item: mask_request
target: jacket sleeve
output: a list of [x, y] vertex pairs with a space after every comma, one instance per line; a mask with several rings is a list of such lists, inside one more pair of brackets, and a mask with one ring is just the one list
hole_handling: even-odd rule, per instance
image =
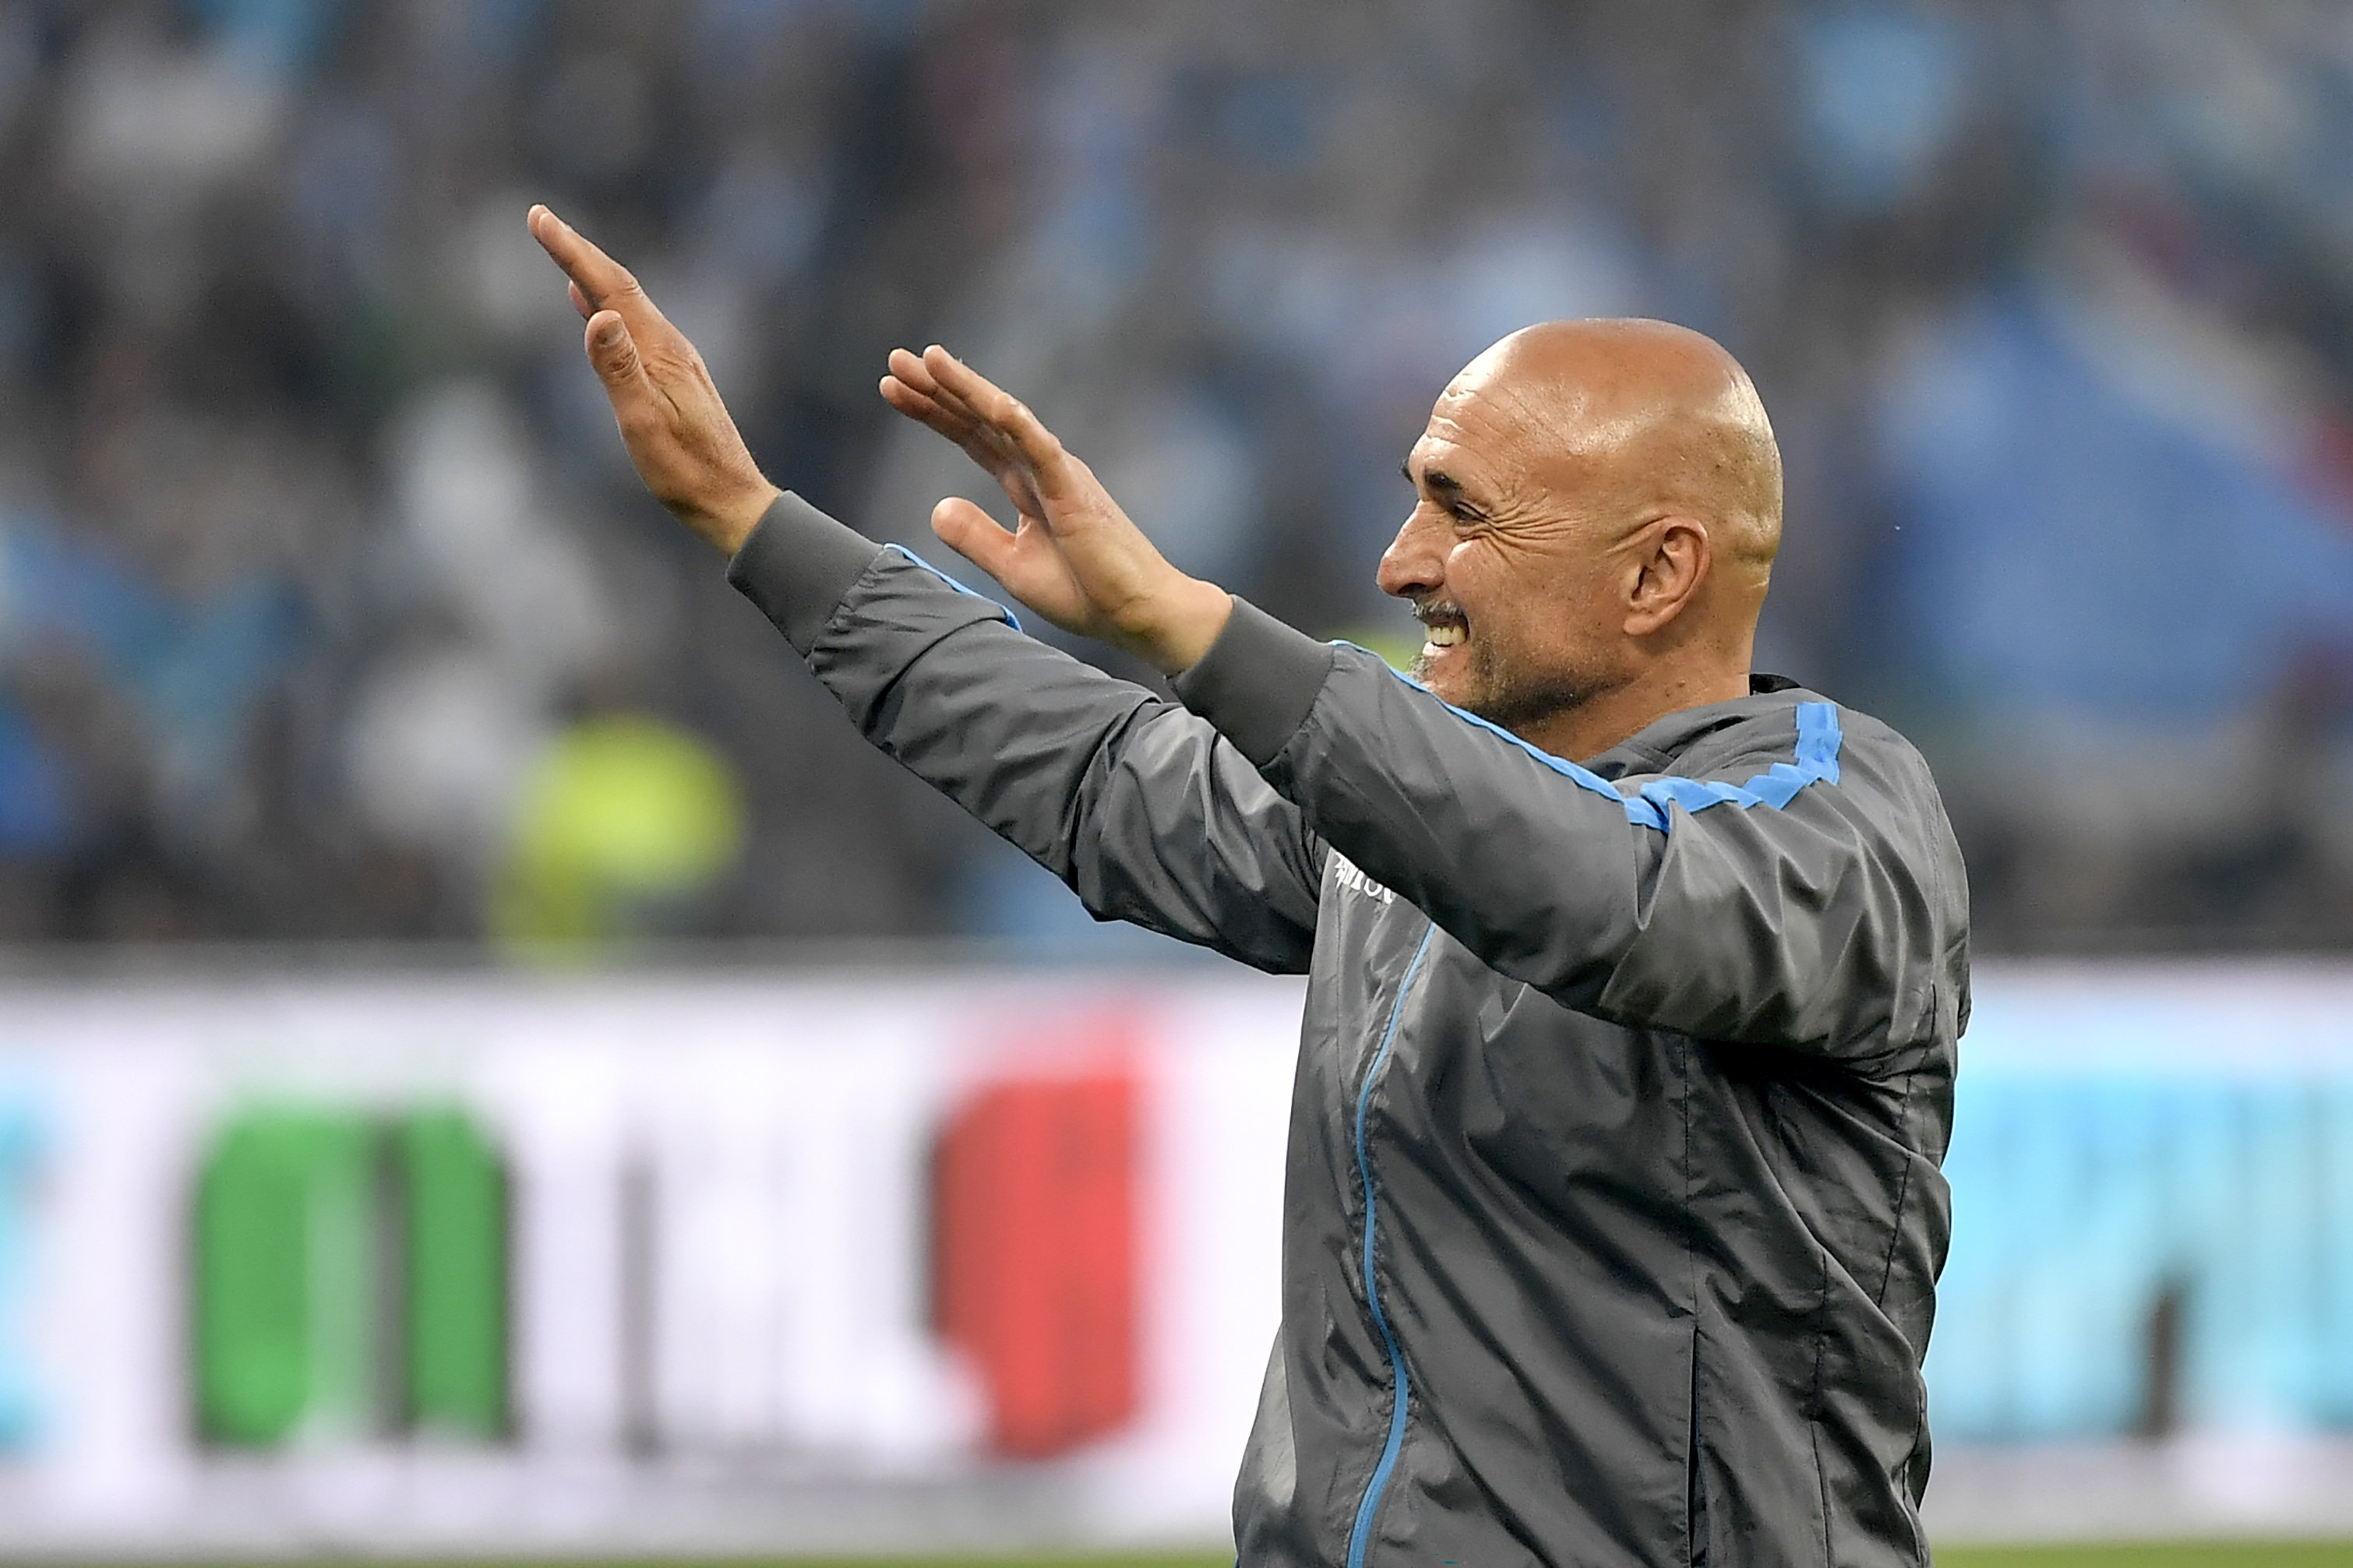
[[729, 579], [771, 618], [869, 740], [1064, 881], [1099, 920], [1123, 919], [1278, 973], [1303, 973], [1311, 955], [1324, 851], [1302, 817], [1204, 719], [1029, 637], [1002, 605], [964, 588], [899, 546], [879, 547], [789, 493], [774, 505], [730, 565]]
[[1709, 742], [1704, 776], [1602, 779], [1445, 704], [1361, 649], [1316, 644], [1238, 600], [1233, 620], [1208, 657], [1176, 681], [1177, 695], [1219, 727], [1335, 850], [1410, 901], [1492, 967], [1579, 1010], [1621, 1024], [1666, 1027], [1704, 1039], [1769, 1044], [1856, 1058], [1926, 1037], [1936, 1020], [1938, 980], [1953, 950], [1957, 864], [1924, 767], [1897, 737], [1875, 725], [1867, 744], [1848, 744], [1837, 709], [1814, 701], [1738, 720]]

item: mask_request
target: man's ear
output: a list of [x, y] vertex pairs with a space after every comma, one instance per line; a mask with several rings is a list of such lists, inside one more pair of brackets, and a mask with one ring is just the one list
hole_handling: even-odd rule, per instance
[[1628, 600], [1624, 630], [1630, 637], [1652, 636], [1671, 624], [1690, 602], [1707, 574], [1713, 559], [1706, 529], [1695, 520], [1672, 514], [1652, 523], [1638, 544], [1637, 571]]

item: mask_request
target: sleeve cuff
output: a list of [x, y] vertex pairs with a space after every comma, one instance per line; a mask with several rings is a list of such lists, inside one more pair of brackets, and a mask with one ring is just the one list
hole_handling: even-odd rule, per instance
[[881, 552], [881, 547], [787, 491], [765, 513], [729, 563], [728, 580], [772, 621], [798, 652], [807, 654], [838, 605]]
[[1329, 676], [1335, 655], [1331, 647], [1310, 638], [1236, 595], [1232, 616], [1201, 660], [1172, 679], [1172, 689], [1187, 709], [1208, 720], [1256, 767], [1270, 764], [1303, 724]]

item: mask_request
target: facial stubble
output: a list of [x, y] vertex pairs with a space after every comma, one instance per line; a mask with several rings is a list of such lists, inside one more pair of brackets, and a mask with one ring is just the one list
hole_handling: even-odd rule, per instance
[[[1590, 700], [1605, 684], [1593, 671], [1532, 669], [1529, 661], [1514, 659], [1489, 637], [1473, 635], [1463, 647], [1468, 656], [1467, 689], [1449, 699], [1457, 706], [1522, 738]], [[1412, 672], [1416, 679], [1427, 684], [1432, 669], [1428, 655], [1416, 655]]]

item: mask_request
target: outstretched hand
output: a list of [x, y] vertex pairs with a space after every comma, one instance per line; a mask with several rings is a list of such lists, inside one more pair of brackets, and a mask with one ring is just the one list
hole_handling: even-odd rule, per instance
[[1124, 647], [1167, 674], [1187, 668], [1206, 653], [1231, 614], [1231, 601], [1223, 590], [1176, 571], [1131, 521], [1082, 460], [1067, 451], [1028, 407], [934, 344], [921, 355], [894, 350], [881, 391], [894, 408], [955, 442], [998, 483], [1018, 513], [1018, 526], [1008, 532], [972, 501], [954, 497], [937, 503], [931, 522], [941, 539], [997, 579], [1018, 599], [1059, 627]]
[[630, 458], [649, 492], [693, 531], [728, 554], [738, 549], [780, 491], [760, 474], [693, 344], [660, 313], [631, 274], [542, 205], [534, 205], [526, 218], [532, 233], [568, 278], [570, 300], [586, 319], [586, 353], [608, 395]]
[[[1009, 533], [967, 500], [943, 500], [932, 515], [934, 532], [1054, 625], [1124, 647], [1168, 674], [1189, 667], [1207, 652], [1231, 612], [1224, 591], [1180, 573], [1160, 554], [1092, 476], [1024, 405], [934, 345], [921, 357], [895, 350], [881, 391], [893, 407], [955, 441], [1000, 484], [1021, 517]], [[630, 273], [541, 205], [527, 217], [532, 234], [568, 277], [570, 300], [585, 319], [586, 353], [608, 395], [630, 458], [650, 492], [698, 535], [732, 555], [781, 492], [758, 471], [693, 344], [663, 316]]]

